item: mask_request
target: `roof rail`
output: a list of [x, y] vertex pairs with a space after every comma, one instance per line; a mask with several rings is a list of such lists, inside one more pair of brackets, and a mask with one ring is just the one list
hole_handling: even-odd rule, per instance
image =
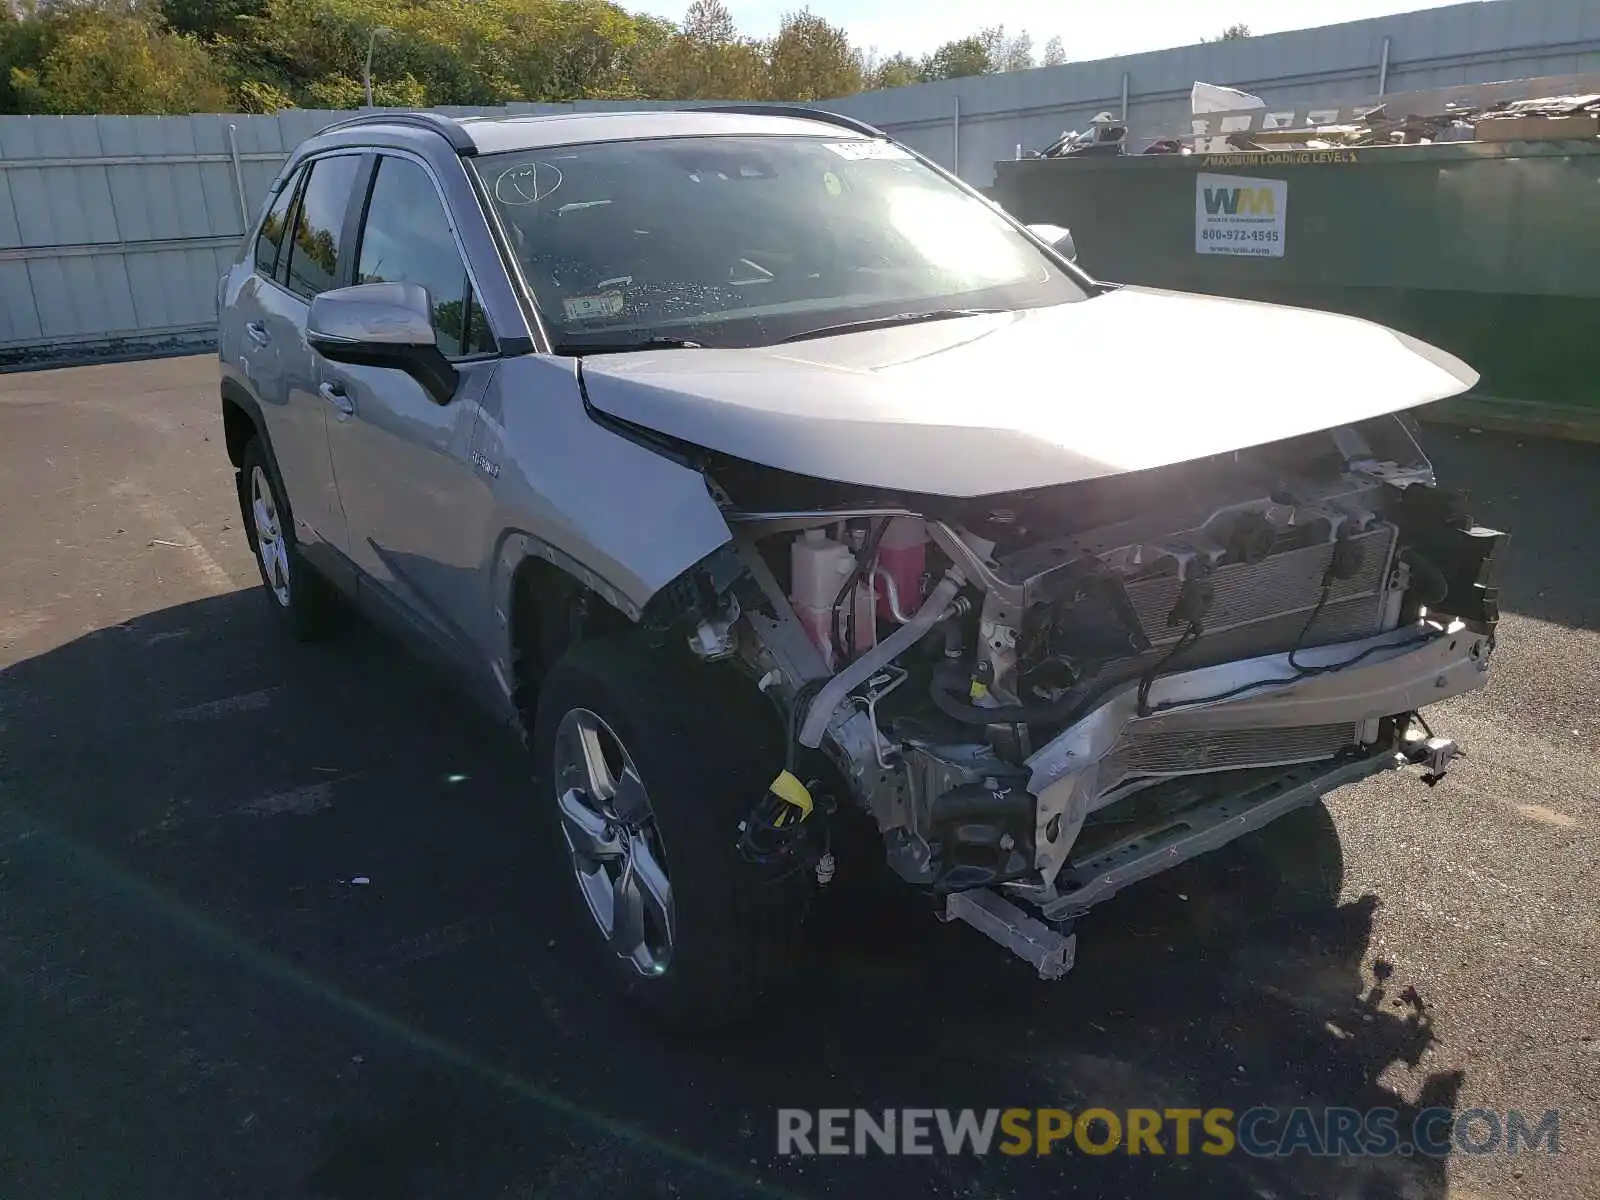
[[426, 111], [405, 111], [401, 112], [371, 112], [331, 124], [319, 132], [325, 133], [363, 125], [396, 124], [426, 129], [439, 134], [447, 140], [458, 155], [469, 156], [477, 154], [477, 147], [463, 126], [453, 118], [441, 113]]
[[802, 105], [754, 103], [716, 104], [689, 108], [682, 111], [751, 115], [767, 115], [812, 120], [837, 126], [874, 138], [890, 139], [890, 135], [876, 127], [852, 117]]

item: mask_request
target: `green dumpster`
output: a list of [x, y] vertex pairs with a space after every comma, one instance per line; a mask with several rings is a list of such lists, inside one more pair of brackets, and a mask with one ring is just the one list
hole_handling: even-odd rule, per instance
[[[1352, 149], [1019, 160], [997, 162], [994, 199], [1020, 219], [1070, 227], [1084, 267], [1105, 280], [1307, 306], [1367, 317], [1448, 349], [1479, 369], [1482, 379], [1471, 396], [1438, 404], [1424, 417], [1600, 440], [1600, 139], [1551, 142], [1472, 142]], [[1250, 354], [1248, 313], [1235, 328], [1196, 328], [1192, 342], [1169, 352], [1197, 357]], [[1303, 348], [1308, 368], [1340, 347], [1318, 344]]]

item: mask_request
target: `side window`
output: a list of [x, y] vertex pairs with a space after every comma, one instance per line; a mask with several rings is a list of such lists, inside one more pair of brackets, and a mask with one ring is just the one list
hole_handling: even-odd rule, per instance
[[465, 265], [447, 222], [444, 206], [433, 181], [424, 168], [409, 159], [387, 156], [379, 159], [359, 245], [357, 282], [408, 282], [425, 288], [433, 309], [439, 349], [450, 357], [494, 351], [493, 337], [473, 301]]
[[307, 299], [336, 286], [340, 240], [345, 216], [360, 164], [359, 155], [343, 155], [316, 160], [309, 166], [310, 176], [303, 190], [295, 222], [293, 239], [288, 248], [289, 257], [286, 284], [290, 290]]
[[255, 245], [255, 266], [257, 271], [270, 278], [274, 276], [280, 250], [283, 244], [292, 204], [296, 190], [305, 172], [302, 168], [288, 180], [274, 198], [260, 228]]

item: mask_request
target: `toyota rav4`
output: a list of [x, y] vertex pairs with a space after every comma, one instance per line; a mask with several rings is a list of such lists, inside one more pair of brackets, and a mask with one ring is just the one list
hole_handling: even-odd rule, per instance
[[951, 175], [867, 125], [811, 110], [729, 108], [519, 118], [371, 113], [321, 132], [291, 154], [220, 293], [221, 404], [242, 510], [270, 603], [295, 635], [312, 638], [350, 601], [447, 666], [531, 746], [537, 785], [526, 797], [584, 936], [618, 986], [669, 1019], [701, 1023], [734, 1015], [791, 962], [808, 902], [846, 863], [843, 830], [869, 822], [888, 866], [946, 919], [966, 921], [1052, 979], [1071, 968], [1081, 917], [1120, 888], [1230, 841], [1348, 781], [1409, 761], [1442, 772], [1455, 746], [1427, 729], [1417, 710], [1484, 684], [1498, 613], [1488, 571], [1502, 536], [1472, 523], [1459, 495], [1438, 489], [1405, 410], [1464, 391], [1477, 377], [1463, 362], [1407, 336], [1351, 317], [1103, 284], [1076, 268], [1064, 230], [1022, 226]]

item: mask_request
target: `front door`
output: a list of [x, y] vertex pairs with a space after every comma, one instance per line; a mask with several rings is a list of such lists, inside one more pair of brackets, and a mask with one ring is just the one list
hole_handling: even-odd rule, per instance
[[472, 663], [471, 649], [486, 602], [480, 574], [491, 513], [490, 473], [473, 461], [473, 439], [480, 416], [480, 401], [498, 365], [487, 326], [474, 308], [467, 270], [431, 174], [418, 160], [385, 154], [378, 159], [356, 249], [355, 282], [410, 282], [426, 288], [432, 305], [439, 347], [457, 366], [459, 382], [454, 397], [441, 405], [410, 377], [397, 370], [320, 361], [323, 382], [335, 390], [338, 407], [329, 407], [328, 436], [339, 496], [349, 531], [349, 554], [366, 577], [431, 640], [458, 662]]

